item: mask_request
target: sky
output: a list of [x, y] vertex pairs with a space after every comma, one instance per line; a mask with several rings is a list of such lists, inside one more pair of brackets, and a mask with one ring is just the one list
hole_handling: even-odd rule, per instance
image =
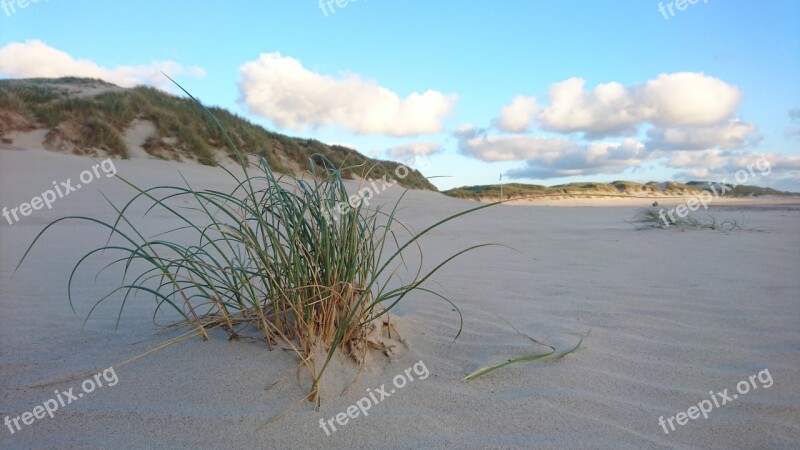
[[758, 185], [800, 191], [800, 1], [688, 0], [659, 1], [651, 0], [509, 0], [492, 2], [444, 0], [249, 0], [218, 2], [194, 1], [0, 0], [0, 78], [87, 76], [126, 86], [145, 84], [178, 93], [162, 73], [167, 73], [205, 104], [224, 107], [275, 132], [352, 147], [368, 156], [399, 161], [423, 171], [441, 189], [470, 185], [516, 182], [550, 185], [580, 181], [708, 181]]

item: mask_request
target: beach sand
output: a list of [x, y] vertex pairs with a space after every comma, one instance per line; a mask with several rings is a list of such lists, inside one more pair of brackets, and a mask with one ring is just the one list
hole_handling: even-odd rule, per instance
[[[105, 242], [106, 230], [83, 222], [65, 222], [46, 235], [15, 274], [14, 268], [37, 233], [53, 219], [72, 214], [109, 219], [114, 215], [99, 192], [120, 203], [134, 192], [118, 179], [102, 177], [54, 203], [51, 210], [36, 211], [12, 225], [0, 220], [0, 421], [31, 410], [72, 387], [77, 394], [87, 376], [113, 366], [118, 383], [100, 388], [13, 433], [0, 422], [0, 448], [767, 448], [798, 448], [800, 441], [800, 207], [711, 206], [718, 219], [732, 218], [770, 233], [661, 230], [637, 230], [627, 223], [638, 206], [606, 204], [602, 207], [501, 205], [456, 220], [422, 239], [426, 268], [465, 247], [484, 242], [504, 243], [518, 251], [493, 246], [459, 258], [436, 275], [432, 287], [453, 300], [464, 314], [463, 332], [456, 341], [459, 318], [449, 305], [423, 292], [414, 293], [394, 309], [398, 330], [408, 343], [392, 361], [376, 359], [344, 396], [336, 388], [324, 392], [319, 413], [305, 400], [276, 422], [264, 425], [307, 394], [307, 377], [293, 375], [299, 359], [289, 351], [268, 351], [264, 342], [255, 340], [229, 341], [221, 331], [205, 342], [195, 336], [126, 364], [120, 364], [183, 332], [153, 324], [154, 300], [142, 294], [129, 300], [116, 331], [119, 297], [100, 305], [82, 330], [83, 321], [94, 302], [117, 286], [114, 270], [94, 280], [95, 271], [114, 255], [101, 255], [78, 273], [74, 301], [77, 314], [71, 312], [66, 290], [69, 273], [82, 254]], [[86, 158], [43, 151], [0, 149], [0, 207], [14, 207], [92, 166]], [[196, 187], [229, 190], [231, 181], [219, 169], [138, 158], [114, 163], [119, 175], [145, 186], [180, 183], [178, 169]], [[408, 193], [398, 217], [417, 229], [476, 204], [435, 193], [416, 191]], [[422, 360], [430, 375], [413, 381], [328, 436], [318, 422], [334, 417], [382, 385], [391, 386], [395, 377]], [[771, 387], [756, 378], [749, 392], [666, 434], [659, 422], [713, 397], [708, 391], [735, 393], [739, 382], [767, 369]], [[564, 350], [588, 333], [580, 350], [562, 359], [519, 363], [470, 382], [462, 378], [481, 367], [546, 350], [513, 329]], [[152, 234], [178, 224], [156, 210], [143, 222]], [[374, 202], [395, 202], [402, 191], [395, 186], [377, 195]], [[349, 372], [337, 359], [329, 376]], [[347, 386], [353, 378], [330, 381], [333, 387]]]

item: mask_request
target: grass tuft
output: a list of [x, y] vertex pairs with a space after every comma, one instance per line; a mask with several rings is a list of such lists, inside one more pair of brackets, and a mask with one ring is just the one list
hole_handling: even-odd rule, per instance
[[[390, 210], [369, 209], [362, 204], [351, 205], [342, 174], [345, 169], [310, 161], [308, 171], [297, 176], [275, 174], [264, 156], [253, 162], [243, 155], [209, 109], [202, 108], [239, 159], [241, 171], [218, 166], [233, 179], [235, 187], [226, 192], [195, 189], [184, 179], [182, 185], [168, 185], [142, 189], [118, 174], [118, 178], [136, 190], [135, 196], [121, 206], [108, 201], [116, 213], [116, 220], [109, 222], [85, 216], [63, 217], [47, 225], [31, 243], [20, 264], [45, 232], [64, 220], [83, 220], [108, 229], [108, 241], [78, 259], [68, 281], [68, 298], [72, 307], [72, 286], [77, 270], [97, 253], [116, 253], [120, 256], [108, 266], [120, 266], [122, 273], [120, 285], [96, 303], [87, 316], [101, 303], [118, 293], [121, 298], [119, 317], [133, 294], [143, 293], [156, 299], [156, 313], [164, 306], [172, 308], [206, 340], [211, 329], [221, 328], [233, 339], [246, 331], [257, 330], [271, 349], [280, 341], [293, 349], [314, 380], [307, 399], [319, 402], [319, 382], [337, 349], [363, 365], [370, 344], [368, 335], [377, 321], [415, 289], [452, 302], [422, 285], [448, 262], [469, 251], [492, 244], [476, 245], [459, 251], [424, 273], [421, 263], [409, 280], [400, 279], [399, 270], [407, 265], [404, 255], [411, 248], [421, 253], [418, 239], [442, 225], [464, 215], [493, 205], [487, 203], [447, 217], [415, 234], [398, 222], [395, 215], [407, 189]], [[148, 213], [157, 212], [177, 220], [181, 225], [147, 238], [131, 212], [144, 201]], [[403, 241], [398, 231], [406, 231], [408, 237]]]
[[767, 229], [760, 227], [747, 227], [744, 220], [738, 221], [734, 219], [727, 219], [719, 222], [714, 216], [710, 215], [705, 219], [700, 219], [689, 213], [685, 217], [681, 217], [674, 213], [670, 216], [664, 208], [641, 208], [637, 212], [632, 220], [627, 222], [640, 229], [666, 229], [671, 227], [675, 227], [681, 230], [694, 229], [705, 229], [727, 233], [734, 231], [744, 231], [767, 232]]

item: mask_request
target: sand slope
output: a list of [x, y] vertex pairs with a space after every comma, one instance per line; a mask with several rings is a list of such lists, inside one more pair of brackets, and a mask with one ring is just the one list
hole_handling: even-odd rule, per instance
[[[397, 307], [400, 328], [410, 348], [364, 372], [346, 396], [326, 395], [320, 413], [305, 402], [270, 427], [261, 426], [305, 393], [292, 376], [268, 392], [265, 388], [298, 364], [294, 355], [280, 350], [268, 352], [262, 342], [228, 341], [220, 332], [208, 343], [193, 338], [117, 368], [118, 385], [98, 390], [13, 434], [0, 422], [0, 448], [190, 448], [798, 448], [800, 440], [800, 210], [792, 206], [716, 211], [718, 218], [745, 218], [749, 225], [769, 227], [773, 232], [724, 234], [707, 231], [637, 231], [623, 221], [634, 214], [633, 206], [592, 207], [502, 206], [465, 217], [436, 232], [423, 242], [428, 266], [468, 245], [490, 241], [511, 245], [525, 255], [500, 248], [485, 249], [456, 261], [437, 276], [438, 290], [455, 300], [465, 315], [464, 333], [454, 342], [459, 320], [449, 306], [420, 292]], [[101, 178], [14, 225], [0, 221], [0, 419], [34, 409], [60, 391], [79, 386], [86, 375], [128, 359], [179, 333], [152, 325], [153, 300], [140, 295], [127, 306], [118, 332], [114, 330], [118, 301], [100, 307], [82, 332], [83, 318], [96, 300], [115, 286], [114, 277], [94, 279], [94, 270], [112, 257], [104, 256], [80, 273], [74, 316], [66, 299], [66, 282], [73, 264], [105, 236], [99, 228], [76, 222], [63, 224], [45, 238], [16, 275], [11, 272], [34, 235], [55, 217], [77, 214], [112, 217], [98, 190], [121, 202], [133, 192], [114, 178]], [[85, 159], [55, 152], [0, 150], [0, 206], [15, 207], [50, 187], [53, 181], [74, 178], [91, 164]], [[193, 183], [211, 188], [230, 188], [230, 181], [215, 168], [141, 159], [115, 162], [119, 174], [146, 185], [177, 183], [177, 169]], [[413, 382], [328, 437], [319, 426], [319, 419], [332, 417], [421, 359], [431, 373], [427, 379]], [[658, 424], [659, 416], [672, 416], [710, 397], [709, 391], [735, 390], [736, 383], [766, 368], [775, 382], [770, 388], [759, 388], [666, 435]], [[563, 360], [526, 363], [507, 368], [470, 383], [461, 379], [481, 366], [543, 350], [511, 329], [498, 315], [521, 331], [565, 349], [590, 332], [583, 349]], [[475, 204], [429, 192], [411, 192], [400, 217], [418, 229]], [[146, 222], [153, 233], [176, 224], [158, 211]], [[377, 198], [393, 202], [402, 191], [392, 187]]]

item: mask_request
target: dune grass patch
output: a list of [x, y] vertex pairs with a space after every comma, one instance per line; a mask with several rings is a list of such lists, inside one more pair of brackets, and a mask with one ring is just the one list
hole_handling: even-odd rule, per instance
[[[72, 307], [72, 290], [77, 270], [93, 256], [113, 254], [120, 255], [101, 271], [116, 265], [123, 272], [119, 286], [97, 301], [87, 316], [87, 320], [97, 306], [115, 296], [120, 300], [118, 323], [126, 304], [140, 293], [156, 300], [156, 313], [163, 307], [172, 308], [206, 340], [211, 329], [222, 329], [232, 338], [256, 329], [271, 349], [280, 342], [295, 352], [312, 376], [308, 400], [319, 401], [319, 383], [337, 349], [362, 365], [368, 350], [382, 345], [369, 337], [377, 322], [414, 290], [451, 303], [460, 318], [458, 308], [447, 298], [423, 286], [431, 276], [456, 257], [489, 244], [479, 244], [459, 251], [423, 272], [420, 237], [456, 218], [493, 205], [485, 204], [451, 215], [416, 233], [397, 220], [396, 213], [405, 193], [385, 210], [352, 203], [339, 167], [309, 163], [307, 173], [296, 175], [277, 175], [263, 156], [254, 161], [241, 153], [212, 113], [205, 109], [239, 159], [240, 167], [234, 170], [219, 166], [234, 182], [230, 191], [195, 189], [185, 178], [180, 184], [141, 188], [118, 174], [118, 178], [136, 190], [134, 196], [121, 206], [109, 201], [117, 218], [112, 222], [86, 216], [69, 216], [52, 221], [38, 234], [20, 261], [20, 265], [44, 233], [63, 220], [86, 221], [108, 230], [108, 240], [79, 259], [68, 280], [68, 298]], [[152, 237], [144, 234], [142, 221], [155, 212], [181, 223]], [[408, 251], [419, 252], [419, 267], [409, 269]], [[148, 212], [137, 218], [133, 212], [143, 202]]]
[[666, 229], [672, 227], [682, 230], [701, 229], [724, 232], [741, 231], [749, 231], [766, 232], [766, 229], [759, 227], [748, 227], [743, 219], [739, 220], [732, 219], [718, 220], [715, 216], [710, 215], [706, 218], [699, 218], [688, 212], [684, 218], [676, 214], [666, 214], [664, 208], [651, 207], [649, 208], [642, 208], [637, 211], [632, 220], [627, 222], [640, 229]]

